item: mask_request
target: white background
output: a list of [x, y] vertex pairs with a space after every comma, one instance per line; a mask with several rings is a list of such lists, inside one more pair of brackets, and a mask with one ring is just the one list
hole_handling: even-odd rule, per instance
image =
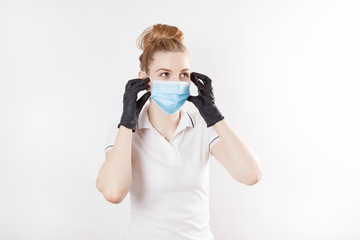
[[217, 105], [231, 127], [257, 155], [263, 170], [263, 179], [255, 185], [247, 186], [234, 181], [222, 166], [212, 157], [210, 168], [210, 225], [217, 240], [245, 240], [360, 239], [360, 178], [359, 127], [360, 5], [359, 1], [231, 1], [227, 0], [215, 1], [73, 1], [1, 1], [0, 6], [0, 148], [0, 239], [89, 239], [120, 239], [129, 223], [129, 194], [121, 204], [108, 203], [95, 186], [96, 177], [104, 160], [105, 136], [112, 122], [121, 117], [124, 86], [128, 80], [138, 76], [140, 51], [135, 47], [135, 40], [146, 27], [159, 23], [177, 26], [185, 34], [185, 43], [191, 53], [191, 70], [208, 75], [212, 80]]

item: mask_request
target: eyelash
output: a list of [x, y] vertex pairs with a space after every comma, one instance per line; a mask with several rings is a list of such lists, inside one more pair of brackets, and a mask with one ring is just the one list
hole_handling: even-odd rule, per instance
[[[188, 77], [190, 76], [186, 73], [182, 73], [186, 75], [186, 77]], [[164, 72], [160, 74], [160, 76], [165, 73], [169, 73], [168, 72]]]

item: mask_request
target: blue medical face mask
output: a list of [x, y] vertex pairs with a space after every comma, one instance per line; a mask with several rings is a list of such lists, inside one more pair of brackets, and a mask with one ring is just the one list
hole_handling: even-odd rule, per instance
[[183, 105], [186, 101], [190, 94], [190, 82], [171, 81], [157, 80], [153, 80], [152, 87], [151, 96], [152, 100], [156, 103], [163, 112], [169, 115], [176, 113]]

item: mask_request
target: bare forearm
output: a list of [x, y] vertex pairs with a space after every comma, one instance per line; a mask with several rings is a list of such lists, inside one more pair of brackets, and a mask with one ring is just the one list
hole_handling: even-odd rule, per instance
[[111, 198], [115, 198], [115, 202], [122, 201], [119, 198], [125, 197], [130, 186], [132, 177], [131, 170], [131, 150], [132, 134], [132, 130], [125, 127], [121, 125], [118, 132], [113, 148], [106, 153], [106, 158], [104, 163], [99, 172], [97, 180], [96, 185], [99, 191], [103, 193], [105, 197]]
[[254, 155], [248, 147], [242, 141], [237, 135], [229, 126], [225, 120], [223, 120], [216, 123], [213, 127], [218, 134], [224, 147], [227, 157], [230, 162], [231, 168], [236, 170], [235, 176], [245, 179], [254, 178], [256, 181], [260, 179], [262, 175], [261, 167], [258, 161]]

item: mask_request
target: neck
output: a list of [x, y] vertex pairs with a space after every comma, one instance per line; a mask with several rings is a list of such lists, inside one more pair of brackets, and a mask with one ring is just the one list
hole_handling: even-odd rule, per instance
[[150, 102], [149, 106], [148, 111], [149, 120], [155, 129], [159, 131], [163, 135], [167, 133], [175, 131], [178, 125], [180, 118], [180, 110], [172, 115], [168, 115], [163, 112], [150, 98]]

